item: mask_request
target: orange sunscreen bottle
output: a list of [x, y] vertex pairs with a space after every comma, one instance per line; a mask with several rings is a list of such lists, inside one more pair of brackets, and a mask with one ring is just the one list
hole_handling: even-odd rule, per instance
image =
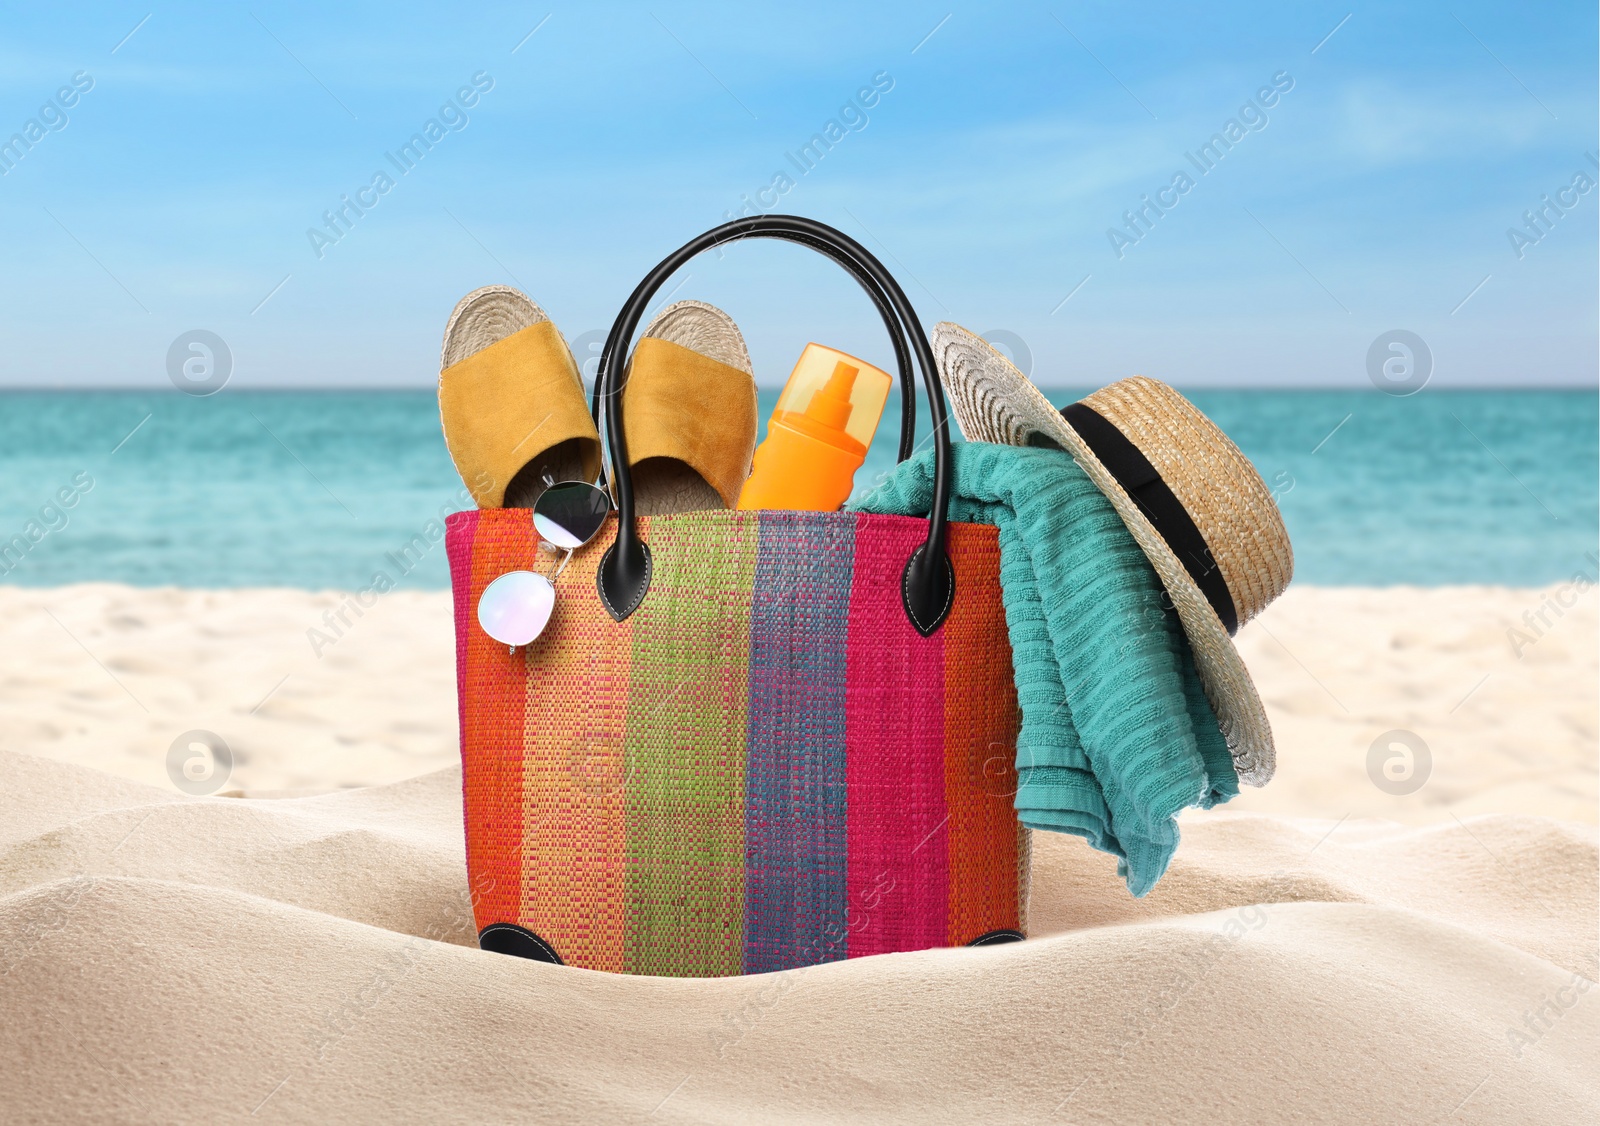
[[843, 352], [809, 342], [801, 355], [769, 421], [767, 436], [754, 453], [753, 469], [740, 494], [738, 509], [838, 510], [850, 496], [854, 475], [863, 462], [882, 413], [892, 380], [887, 373]]

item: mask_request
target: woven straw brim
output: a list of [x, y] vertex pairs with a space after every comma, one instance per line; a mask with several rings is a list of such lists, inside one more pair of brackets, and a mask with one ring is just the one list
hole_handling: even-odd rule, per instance
[[1194, 656], [1197, 672], [1227, 743], [1240, 781], [1253, 787], [1267, 784], [1275, 770], [1275, 749], [1266, 712], [1245, 665], [1223, 623], [1178, 556], [1057, 409], [1022, 373], [984, 340], [962, 327], [946, 322], [935, 326], [933, 342], [941, 376], [960, 430], [967, 440], [1018, 446], [1037, 444], [1037, 435], [1067, 451], [1108, 499], [1152, 564], [1172, 600]]

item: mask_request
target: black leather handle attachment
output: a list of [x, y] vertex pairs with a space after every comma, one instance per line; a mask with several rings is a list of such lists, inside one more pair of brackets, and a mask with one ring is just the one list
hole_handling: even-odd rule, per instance
[[954, 600], [954, 573], [946, 552], [947, 513], [952, 467], [946, 406], [932, 350], [911, 303], [881, 262], [860, 244], [835, 228], [799, 216], [765, 215], [735, 220], [703, 233], [664, 259], [637, 285], [614, 322], [601, 353], [595, 388], [596, 405], [603, 405], [612, 486], [618, 512], [618, 534], [597, 568], [597, 586], [604, 606], [618, 622], [635, 612], [649, 590], [651, 554], [638, 533], [621, 406], [621, 380], [633, 338], [650, 300], [670, 276], [695, 255], [727, 243], [751, 237], [777, 238], [815, 248], [842, 265], [862, 286], [882, 314], [894, 344], [902, 381], [903, 403], [900, 459], [910, 456], [915, 410], [907, 355], [914, 353], [930, 403], [934, 445], [935, 481], [927, 537], [909, 556], [902, 577], [903, 604], [910, 622], [924, 637], [933, 634], [943, 622]]

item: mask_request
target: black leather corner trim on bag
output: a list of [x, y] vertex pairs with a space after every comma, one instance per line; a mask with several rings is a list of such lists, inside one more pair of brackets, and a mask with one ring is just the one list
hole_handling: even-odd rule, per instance
[[523, 927], [508, 923], [496, 923], [483, 928], [478, 937], [480, 949], [557, 965], [565, 964], [555, 949], [549, 942]]
[[984, 934], [968, 943], [968, 947], [976, 947], [1003, 944], [1024, 941], [1025, 937], [1020, 931], [1013, 929], [998, 929]]

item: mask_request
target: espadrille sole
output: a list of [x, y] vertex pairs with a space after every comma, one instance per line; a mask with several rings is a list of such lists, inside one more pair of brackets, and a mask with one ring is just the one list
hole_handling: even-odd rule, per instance
[[[474, 451], [491, 455], [484, 460], [506, 465], [504, 488], [477, 488], [474, 481], [467, 480], [482, 506], [531, 507], [546, 486], [545, 481], [592, 480], [599, 465], [599, 437], [588, 417], [581, 380], [568, 350], [565, 357], [572, 370], [571, 401], [560, 415], [569, 421], [566, 434], [536, 423], [508, 450]], [[464, 434], [465, 420], [453, 418], [444, 391], [453, 367], [524, 330], [550, 321], [544, 310], [520, 291], [505, 285], [490, 285], [471, 292], [458, 303], [447, 322], [441, 352], [441, 420], [448, 443], [465, 480], [470, 473], [459, 451], [460, 443], [485, 440], [482, 436]], [[529, 419], [543, 413], [537, 405], [520, 402], [528, 390], [509, 378], [496, 391], [508, 409], [526, 405]], [[566, 381], [555, 379], [553, 392], [564, 397], [569, 393]]]

